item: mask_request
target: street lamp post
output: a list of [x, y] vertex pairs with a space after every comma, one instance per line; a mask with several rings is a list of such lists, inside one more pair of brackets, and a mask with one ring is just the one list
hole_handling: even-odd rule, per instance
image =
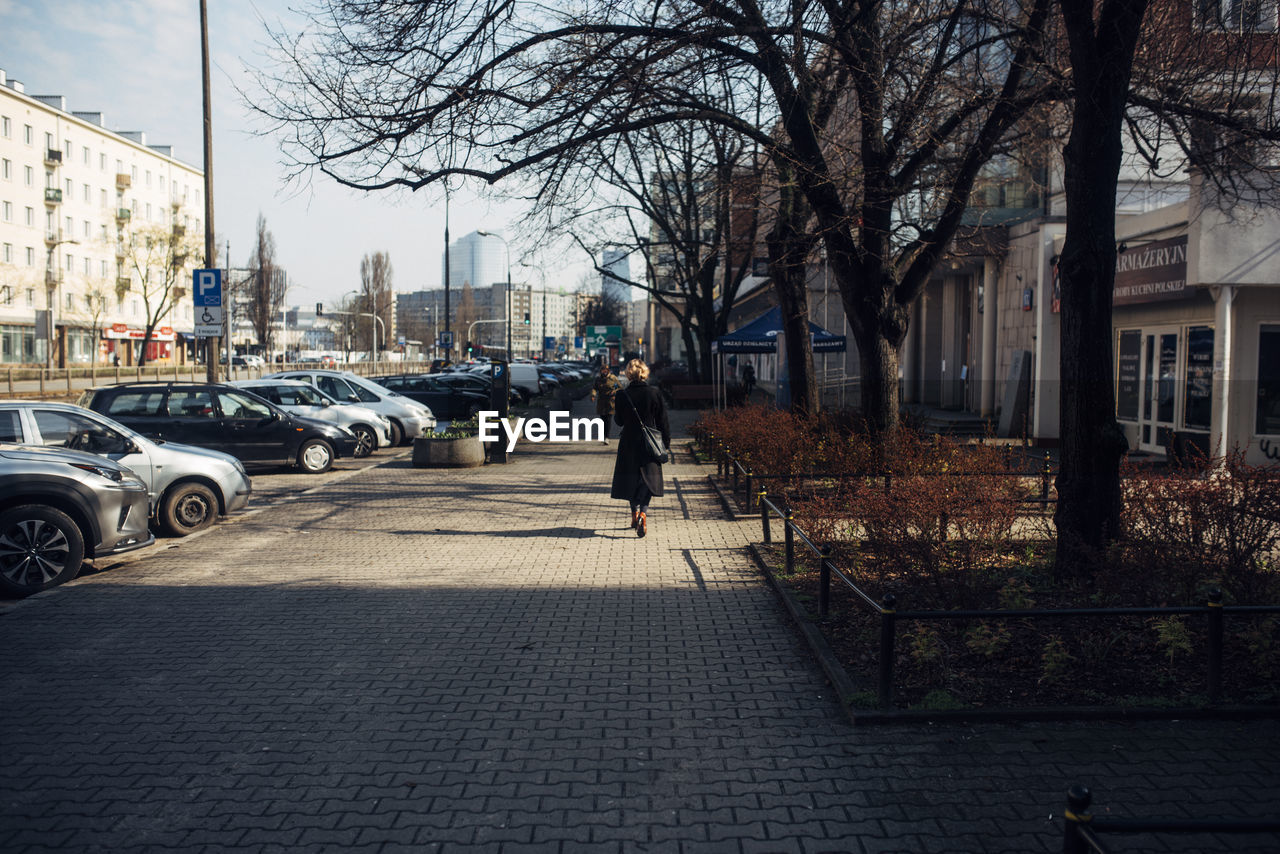
[[46, 327], [46, 367], [50, 369], [54, 367], [55, 322], [54, 313], [56, 301], [56, 290], [61, 278], [57, 273], [55, 255], [58, 247], [65, 244], [79, 244], [79, 240], [63, 238], [60, 230], [47, 235], [48, 251], [46, 265], [46, 306], [47, 310]]
[[511, 264], [510, 247], [508, 242], [505, 238], [498, 234], [478, 229], [477, 234], [484, 236], [495, 237], [503, 242], [506, 258], [507, 277], [505, 297], [506, 321], [506, 355], [508, 363], [513, 360], [512, 345], [512, 337]]

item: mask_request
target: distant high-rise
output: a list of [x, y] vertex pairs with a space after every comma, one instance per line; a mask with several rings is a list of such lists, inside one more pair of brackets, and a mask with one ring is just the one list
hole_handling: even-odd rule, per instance
[[[487, 288], [496, 283], [505, 283], [507, 276], [507, 261], [505, 247], [501, 238], [491, 234], [483, 235], [478, 232], [472, 232], [450, 243], [449, 249], [449, 286], [452, 292], [461, 288], [464, 283], [470, 283], [473, 288]], [[442, 283], [444, 280], [444, 260], [442, 255]]]
[[629, 252], [614, 248], [607, 248], [602, 251], [601, 262], [601, 267], [614, 274], [612, 276], [601, 273], [601, 293], [610, 295], [620, 304], [625, 305], [631, 303], [631, 286], [613, 276], [619, 277], [624, 280], [630, 280]]

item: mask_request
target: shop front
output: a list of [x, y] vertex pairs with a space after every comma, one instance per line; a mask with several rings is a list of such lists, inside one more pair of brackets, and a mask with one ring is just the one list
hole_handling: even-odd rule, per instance
[[[142, 364], [143, 347], [146, 336], [145, 330], [136, 328], [123, 323], [115, 323], [103, 330], [103, 337], [105, 344], [106, 360], [114, 364], [125, 366]], [[161, 326], [153, 330], [151, 340], [146, 345], [146, 364], [161, 363], [173, 363], [177, 336], [174, 330], [168, 326]]]

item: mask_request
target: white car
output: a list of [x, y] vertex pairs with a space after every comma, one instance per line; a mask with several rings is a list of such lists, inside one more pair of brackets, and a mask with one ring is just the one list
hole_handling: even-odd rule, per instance
[[369, 408], [386, 416], [391, 423], [392, 445], [408, 444], [415, 438], [429, 436], [434, 432], [437, 421], [430, 408], [382, 386], [373, 381], [347, 371], [316, 369], [307, 369], [268, 374], [266, 379], [285, 379], [303, 381], [315, 386], [332, 398], [342, 403], [352, 403]]
[[356, 435], [357, 444], [354, 456], [358, 458], [367, 456], [380, 447], [393, 446], [391, 422], [385, 415], [363, 406], [341, 403], [311, 384], [301, 381], [263, 378], [252, 380], [238, 380], [225, 383], [253, 393], [291, 413], [334, 423], [347, 428]]

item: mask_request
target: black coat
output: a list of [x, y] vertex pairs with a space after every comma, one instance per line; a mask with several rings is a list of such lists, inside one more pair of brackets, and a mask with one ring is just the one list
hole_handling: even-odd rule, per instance
[[625, 396], [634, 404], [634, 408], [624, 400], [618, 399], [615, 404], [615, 421], [621, 428], [611, 490], [611, 498], [629, 501], [634, 497], [641, 478], [654, 496], [663, 496], [662, 465], [645, 461], [644, 442], [636, 417], [637, 412], [646, 425], [660, 429], [665, 447], [670, 447], [670, 433], [666, 405], [659, 390], [642, 381], [633, 381], [626, 389], [618, 391], [617, 398]]

